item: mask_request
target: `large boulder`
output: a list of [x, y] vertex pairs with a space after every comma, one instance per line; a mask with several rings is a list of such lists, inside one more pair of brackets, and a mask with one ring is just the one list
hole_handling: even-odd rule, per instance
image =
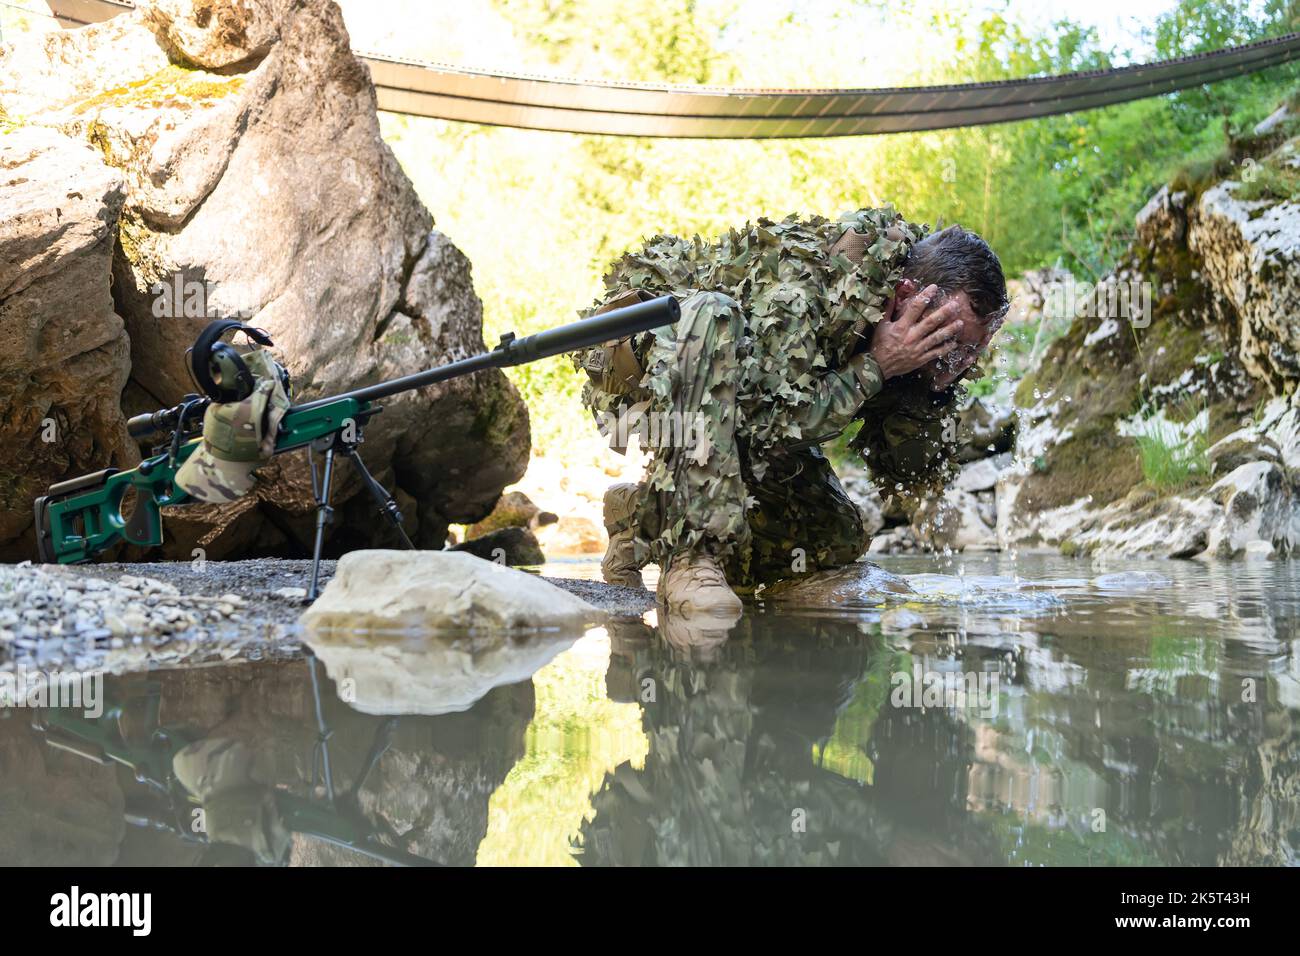
[[123, 177], [87, 146], [41, 126], [5, 126], [0, 115], [0, 341], [0, 557], [9, 560], [33, 557], [32, 502], [50, 483], [107, 466], [124, 467], [134, 462], [136, 453], [126, 431], [119, 400], [129, 372], [129, 342], [110, 293], [110, 272], [119, 214], [124, 200]]
[[[270, 333], [293, 378], [296, 399], [309, 400], [482, 352], [482, 313], [465, 256], [438, 230], [379, 134], [374, 89], [366, 66], [352, 54], [340, 12], [330, 0], [221, 0], [192, 4], [159, 0], [100, 25], [48, 36], [42, 44], [0, 56], [0, 109], [93, 146], [126, 184], [112, 271], [114, 297], [131, 339], [131, 373], [127, 412], [174, 403], [191, 388], [183, 352], [213, 315], [243, 315]], [[500, 372], [490, 371], [393, 398], [367, 428], [363, 455], [377, 478], [395, 490], [412, 536], [423, 547], [441, 547], [450, 523], [478, 521], [488, 514], [504, 486], [521, 476], [529, 454], [528, 418], [519, 396]], [[184, 527], [166, 552], [186, 559], [197, 546], [213, 559], [240, 553], [300, 552], [310, 544], [312, 499], [304, 455], [272, 462], [250, 499], [227, 506], [194, 506], [167, 521]], [[336, 487], [332, 551], [391, 540], [350, 468]]]

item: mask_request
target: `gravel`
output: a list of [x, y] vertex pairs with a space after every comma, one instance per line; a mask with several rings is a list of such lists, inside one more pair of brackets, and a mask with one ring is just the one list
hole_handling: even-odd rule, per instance
[[[152, 664], [194, 664], [238, 656], [247, 659], [300, 654], [295, 623], [306, 605], [310, 560], [254, 559], [237, 561], [117, 563], [66, 566], [0, 565], [0, 669], [41, 668], [128, 670]], [[543, 579], [618, 617], [638, 617], [654, 606], [654, 596], [647, 591], [576, 579], [547, 577]], [[326, 560], [321, 567], [321, 587], [334, 575], [335, 562]]]

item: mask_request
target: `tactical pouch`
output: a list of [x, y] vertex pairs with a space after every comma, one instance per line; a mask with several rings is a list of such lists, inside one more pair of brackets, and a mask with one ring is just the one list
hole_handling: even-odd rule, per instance
[[[844, 231], [836, 242], [831, 247], [828, 254], [832, 257], [842, 254], [855, 264], [860, 264], [867, 250], [876, 240], [878, 234], [858, 232], [851, 226]], [[885, 238], [893, 242], [901, 241], [904, 237], [903, 231], [895, 226], [885, 230]]]
[[851, 227], [846, 229], [830, 250], [830, 257], [842, 254], [856, 265], [860, 263], [867, 247], [869, 238], [866, 234], [858, 232]]
[[[582, 358], [582, 366], [595, 386], [606, 392], [615, 395], [628, 395], [637, 389], [644, 372], [634, 350], [632, 336], [591, 347]], [[619, 295], [591, 314], [598, 315], [655, 298], [648, 290], [632, 289]]]
[[212, 503], [230, 502], [251, 491], [255, 483], [253, 472], [273, 456], [276, 444], [279, 425], [291, 404], [278, 369], [268, 351], [256, 350], [243, 357], [256, 382], [253, 393], [241, 401], [209, 404], [204, 417], [203, 441], [178, 470], [174, 481], [178, 487], [197, 500]]

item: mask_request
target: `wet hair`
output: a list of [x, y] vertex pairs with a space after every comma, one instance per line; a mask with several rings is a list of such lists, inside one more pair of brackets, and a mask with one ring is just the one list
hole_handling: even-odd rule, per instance
[[957, 225], [952, 225], [921, 240], [913, 246], [904, 264], [903, 277], [914, 281], [921, 288], [933, 284], [949, 292], [965, 291], [976, 314], [982, 318], [997, 317], [1005, 314], [1010, 305], [1004, 275], [999, 259], [987, 242], [978, 235]]

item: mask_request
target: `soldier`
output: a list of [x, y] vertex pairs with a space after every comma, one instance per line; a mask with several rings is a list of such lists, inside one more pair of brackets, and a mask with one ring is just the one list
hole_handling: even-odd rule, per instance
[[589, 315], [667, 293], [679, 298], [682, 318], [673, 326], [583, 351], [574, 360], [589, 376], [582, 398], [616, 448], [625, 448], [630, 430], [650, 445], [651, 460], [642, 483], [614, 486], [605, 496], [605, 522], [611, 541], [601, 569], [607, 582], [641, 587], [640, 569], [651, 560], [660, 564], [659, 600], [671, 610], [739, 613], [737, 590], [746, 591], [796, 573], [836, 567], [857, 560], [868, 544], [861, 518], [818, 446], [837, 437], [856, 417], [864, 423], [850, 447], [864, 456], [875, 482], [910, 508], [946, 484], [955, 436], [954, 408], [959, 379], [978, 375], [975, 362], [1001, 323], [1009, 304], [999, 259], [980, 237], [955, 225], [931, 235], [887, 207], [846, 213], [834, 221], [819, 217], [756, 221], [710, 242], [659, 235], [615, 261], [603, 280], [608, 293]]

